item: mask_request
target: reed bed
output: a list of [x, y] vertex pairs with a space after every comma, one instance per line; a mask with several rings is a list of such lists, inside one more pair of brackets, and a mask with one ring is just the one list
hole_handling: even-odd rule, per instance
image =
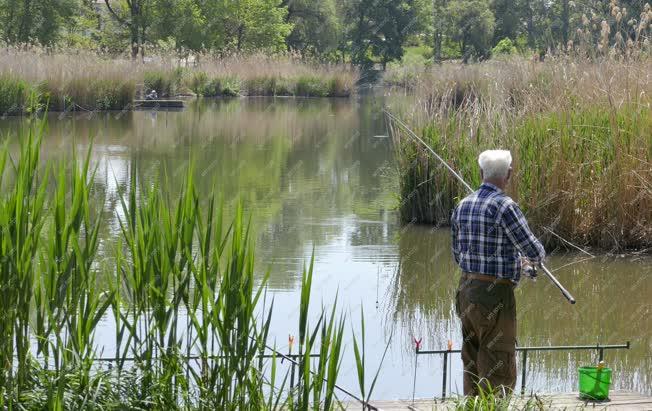
[[[4, 303], [0, 315], [0, 409], [225, 409], [334, 409], [339, 400], [336, 384], [344, 352], [343, 342], [345, 319], [334, 306], [329, 312], [322, 309], [318, 319], [309, 317], [313, 262], [303, 271], [298, 330], [297, 375], [290, 375], [280, 360], [269, 335], [274, 303], [262, 305], [268, 275], [259, 280], [254, 274], [255, 259], [248, 225], [240, 207], [231, 222], [225, 221], [221, 200], [214, 193], [200, 198], [190, 166], [183, 192], [174, 197], [159, 183], [144, 185], [134, 171], [129, 188], [121, 196], [120, 232], [113, 256], [100, 261], [98, 233], [104, 223], [93, 206], [93, 170], [89, 167], [91, 150], [80, 158], [74, 151], [68, 161], [43, 166], [40, 155], [45, 122], [36, 122], [20, 136], [20, 152], [12, 156], [5, 144], [0, 151], [0, 181], [3, 185], [0, 200], [0, 298]], [[108, 338], [113, 339], [114, 353], [103, 350]], [[356, 345], [356, 358], [363, 354], [364, 343]], [[103, 342], [95, 339], [103, 322]]]
[[[509, 61], [491, 62], [460, 68], [450, 64], [425, 75], [416, 83], [417, 103], [407, 109], [396, 111], [418, 135], [439, 154], [473, 186], [478, 187], [480, 180], [476, 158], [482, 149], [502, 147], [513, 150], [515, 172], [509, 191], [524, 209], [536, 230], [551, 243], [565, 243], [551, 231], [574, 243], [616, 251], [652, 247], [652, 185], [652, 114], [650, 96], [652, 92], [652, 60], [623, 61], [607, 60], [597, 63], [586, 60], [562, 58], [540, 63], [517, 59]], [[446, 225], [453, 206], [467, 193], [458, 181], [399, 126], [393, 124], [392, 129], [398, 149], [400, 180], [400, 214], [403, 221]]]
[[88, 52], [49, 54], [37, 50], [29, 51], [3, 48], [0, 52], [0, 114], [15, 114], [44, 109], [48, 102], [51, 110], [61, 111], [86, 110], [121, 110], [130, 108], [136, 96], [155, 90], [160, 98], [191, 94], [209, 97], [264, 96], [337, 97], [349, 97], [353, 92], [358, 76], [358, 72], [342, 65], [326, 65], [313, 63], [291, 56], [234, 56], [217, 59], [211, 56], [199, 56], [191, 63], [165, 56], [152, 56], [145, 64], [123, 59], [106, 59]]

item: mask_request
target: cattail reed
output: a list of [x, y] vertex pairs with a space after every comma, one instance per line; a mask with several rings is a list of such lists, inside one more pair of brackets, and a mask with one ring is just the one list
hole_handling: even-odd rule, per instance
[[[337, 403], [335, 386], [343, 356], [344, 317], [338, 313], [337, 304], [314, 319], [309, 317], [313, 260], [303, 272], [299, 317], [300, 341], [296, 369], [298, 379], [290, 387], [288, 366], [273, 355], [270, 328], [273, 306], [260, 308], [269, 275], [259, 278], [255, 273], [254, 249], [249, 224], [240, 206], [227, 224], [219, 196], [212, 193], [200, 196], [194, 180], [193, 167], [189, 166], [183, 191], [173, 196], [165, 185], [142, 183], [140, 175], [133, 170], [127, 190], [121, 195], [120, 236], [111, 243], [114, 255], [99, 262], [100, 239], [98, 235], [104, 223], [94, 206], [91, 149], [81, 159], [73, 149], [71, 157], [56, 164], [43, 164], [39, 157], [46, 121], [35, 121], [20, 136], [20, 152], [12, 157], [6, 143], [0, 151], [0, 247], [0, 297], [4, 303], [0, 315], [0, 409], [225, 409], [334, 409]], [[108, 353], [104, 341], [95, 340], [101, 325], [116, 347]]]

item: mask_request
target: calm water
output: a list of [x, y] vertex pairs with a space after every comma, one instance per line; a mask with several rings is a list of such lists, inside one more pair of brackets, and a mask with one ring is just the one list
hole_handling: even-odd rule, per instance
[[[230, 210], [240, 200], [252, 215], [256, 234], [258, 272], [271, 268], [268, 298], [275, 298], [273, 332], [278, 346], [286, 349], [288, 335], [297, 333], [300, 274], [314, 249], [316, 259], [312, 311], [333, 305], [335, 298], [356, 331], [361, 308], [365, 311], [369, 371], [373, 375], [388, 341], [390, 346], [374, 396], [386, 399], [411, 397], [415, 364], [412, 337], [423, 338], [424, 349], [444, 349], [449, 339], [457, 349], [461, 344], [461, 333], [452, 302], [459, 274], [451, 261], [449, 231], [424, 227], [401, 227], [394, 212], [397, 182], [391, 146], [380, 110], [385, 101], [380, 97], [363, 97], [354, 100], [294, 99], [260, 99], [215, 101], [193, 104], [183, 112], [144, 112], [65, 116], [53, 115], [44, 153], [51, 158], [69, 155], [71, 144], [85, 150], [94, 135], [93, 160], [98, 167], [96, 185], [104, 199], [105, 245], [117, 234], [119, 209], [118, 188], [128, 186], [131, 169], [137, 168], [148, 182], [166, 176], [172, 186], [181, 187], [189, 158], [195, 160], [199, 189], [208, 192], [216, 181]], [[548, 263], [579, 302], [571, 307], [545, 278], [517, 287], [519, 345], [557, 345], [632, 342], [632, 350], [607, 352], [606, 361], [614, 370], [614, 387], [652, 393], [652, 260], [641, 256], [610, 256], [581, 262], [582, 256], [553, 255]], [[576, 391], [576, 367], [596, 362], [596, 354], [559, 352], [548, 354], [530, 354], [527, 371], [528, 391]], [[416, 397], [441, 395], [442, 358], [419, 356], [417, 368]], [[340, 385], [358, 392], [352, 345], [348, 339]], [[461, 358], [454, 356], [450, 366], [452, 393], [461, 390]], [[23, 119], [0, 119], [1, 133], [21, 127]], [[105, 322], [99, 336], [112, 334], [110, 322]]]

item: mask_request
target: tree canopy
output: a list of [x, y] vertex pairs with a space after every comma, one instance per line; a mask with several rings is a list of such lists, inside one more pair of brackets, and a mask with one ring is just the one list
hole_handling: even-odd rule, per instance
[[106, 0], [0, 0], [0, 39], [7, 45], [31, 45], [87, 48], [110, 54], [128, 53], [135, 58], [157, 48], [172, 50], [182, 56], [200, 52], [220, 55], [234, 53], [268, 53], [291, 52], [328, 61], [349, 62], [363, 66], [382, 65], [401, 59], [410, 45], [431, 49], [428, 56], [436, 61], [448, 58], [458, 58], [467, 61], [488, 58], [503, 40], [509, 40], [512, 49], [534, 53], [549, 50], [564, 52], [582, 42], [592, 42], [607, 47], [626, 47], [628, 43], [649, 41], [652, 12], [649, 5], [639, 0], [447, 0]]

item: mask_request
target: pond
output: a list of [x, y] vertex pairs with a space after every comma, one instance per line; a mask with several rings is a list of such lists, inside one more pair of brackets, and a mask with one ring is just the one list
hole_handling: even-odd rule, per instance
[[[93, 136], [92, 161], [97, 166], [96, 185], [103, 195], [104, 245], [119, 233], [119, 190], [128, 187], [132, 169], [138, 169], [145, 185], [165, 177], [174, 188], [183, 186], [183, 172], [191, 160], [195, 166], [198, 188], [208, 193], [214, 184], [222, 194], [228, 211], [240, 200], [252, 219], [259, 276], [271, 269], [267, 299], [276, 301], [271, 331], [281, 352], [287, 350], [288, 336], [298, 334], [298, 308], [302, 269], [315, 254], [312, 306], [315, 315], [322, 305], [330, 308], [337, 298], [338, 307], [348, 318], [348, 327], [359, 334], [361, 308], [366, 322], [368, 376], [374, 374], [388, 342], [389, 347], [373, 397], [385, 399], [412, 398], [415, 366], [413, 338], [423, 338], [423, 349], [445, 349], [450, 339], [454, 348], [461, 347], [461, 329], [454, 312], [454, 294], [459, 276], [452, 259], [448, 229], [399, 225], [395, 210], [397, 203], [397, 177], [394, 165], [391, 139], [387, 135], [381, 110], [388, 97], [370, 95], [347, 99], [274, 99], [262, 98], [196, 101], [180, 112], [149, 112], [52, 114], [43, 152], [50, 158], [69, 156], [73, 144], [80, 151], [87, 149]], [[607, 255], [586, 261], [585, 256], [552, 252], [548, 265], [578, 301], [571, 306], [545, 277], [536, 282], [524, 281], [517, 289], [518, 343], [530, 346], [633, 343], [630, 350], [606, 351], [606, 364], [614, 369], [614, 387], [652, 394], [652, 259], [635, 255]], [[596, 352], [554, 352], [528, 355], [527, 391], [565, 392], [577, 390], [577, 367], [597, 363]], [[442, 357], [419, 356], [416, 371], [415, 397], [441, 396]], [[351, 335], [349, 331], [339, 385], [357, 393], [358, 389]], [[455, 354], [449, 364], [449, 393], [461, 392], [461, 358]], [[25, 118], [0, 119], [1, 134], [25, 126]], [[98, 334], [112, 334], [110, 321], [105, 321]]]

